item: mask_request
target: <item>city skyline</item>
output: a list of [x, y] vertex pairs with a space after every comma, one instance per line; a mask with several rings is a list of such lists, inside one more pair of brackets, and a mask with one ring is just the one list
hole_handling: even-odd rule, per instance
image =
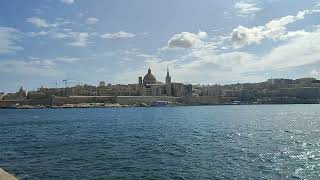
[[[0, 91], [2, 94], [19, 92], [20, 91], [32, 92], [37, 91], [43, 89], [62, 89], [80, 87], [106, 87], [115, 86], [126, 87], [143, 85], [144, 86], [149, 85], [154, 86], [164, 86], [169, 83], [187, 85], [185, 86], [204, 87], [216, 87], [221, 86], [221, 87], [225, 86], [226, 87], [242, 85], [256, 84], [265, 83], [269, 83], [273, 84], [273, 82], [285, 82], [285, 84], [296, 81], [298, 82], [303, 81], [309, 82], [314, 81], [313, 83], [319, 83], [320, 80], [314, 77], [300, 77], [295, 79], [285, 78], [272, 78], [257, 82], [246, 82], [242, 83], [238, 82], [227, 84], [199, 84], [201, 83], [194, 84], [186, 82], [171, 81], [171, 71], [167, 68], [164, 78], [160, 78], [157, 75], [153, 74], [151, 68], [148, 68], [143, 76], [139, 75], [136, 78], [136, 82], [128, 83], [119, 83], [113, 84], [102, 80], [96, 83], [97, 84], [92, 84], [84, 83], [70, 79], [62, 80], [59, 84], [57, 80], [55, 83], [51, 83], [47, 85], [38, 85], [38, 87], [34, 89], [26, 89], [22, 86], [18, 86], [18, 91], [16, 90], [9, 92]], [[151, 74], [151, 80], [149, 80]]]
[[21, 2], [17, 0], [3, 2], [0, 11], [0, 34], [0, 91], [15, 92], [20, 85], [29, 90], [36, 89], [41, 85], [49, 86], [57, 81], [61, 83], [64, 78], [88, 84], [98, 84], [101, 80], [115, 84], [128, 84], [137, 82], [137, 76], [142, 75], [150, 67], [156, 76], [163, 81], [168, 66], [174, 81], [195, 84], [227, 84], [249, 82], [261, 82], [271, 78], [286, 78], [295, 79], [305, 77], [312, 77], [319, 78], [320, 72], [319, 66], [320, 48], [320, 23], [317, 19], [320, 12], [320, 2], [316, 0], [310, 0], [299, 2], [272, 0], [233, 0], [221, 2], [206, 0], [200, 3], [196, 1], [170, 1], [152, 2], [144, 0], [132, 2], [128, 1], [115, 1], [53, 0]]

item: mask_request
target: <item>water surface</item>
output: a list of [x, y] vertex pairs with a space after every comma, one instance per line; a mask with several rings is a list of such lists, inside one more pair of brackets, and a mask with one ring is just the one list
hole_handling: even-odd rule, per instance
[[210, 106], [188, 107], [153, 108], [92, 109], [49, 109], [27, 110], [0, 110], [0, 166], [22, 179], [165, 179], [261, 179], [315, 179], [320, 177], [320, 105], [258, 105], [256, 106]]

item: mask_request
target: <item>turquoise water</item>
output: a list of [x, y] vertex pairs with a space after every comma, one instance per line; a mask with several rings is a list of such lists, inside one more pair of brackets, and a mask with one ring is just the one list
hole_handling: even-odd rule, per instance
[[320, 105], [258, 105], [256, 106], [219, 106], [143, 108], [101, 109], [50, 109], [28, 110], [0, 110], [0, 167], [12, 173], [22, 179], [237, 179], [315, 179], [320, 177]]

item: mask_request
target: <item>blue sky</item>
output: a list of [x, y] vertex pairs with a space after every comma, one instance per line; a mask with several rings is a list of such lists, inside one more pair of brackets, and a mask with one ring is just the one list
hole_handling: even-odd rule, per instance
[[320, 0], [312, 0], [295, 1], [289, 0], [200, 0], [163, 0], [159, 1], [139, 0], [32, 0], [25, 1], [17, 0], [2, 0], [0, 8], [0, 91], [16, 91], [21, 85], [28, 90], [36, 89], [42, 85], [46, 87], [54, 87], [57, 81], [58, 86], [63, 86], [62, 80], [67, 79], [75, 84], [80, 83], [96, 85], [100, 81], [115, 84], [137, 83], [138, 76], [143, 76], [150, 66], [159, 81], [164, 81], [166, 67], [170, 68], [173, 82], [186, 82], [194, 84], [227, 84], [241, 82], [256, 82], [263, 81], [269, 78], [288, 78], [313, 77], [320, 78]]

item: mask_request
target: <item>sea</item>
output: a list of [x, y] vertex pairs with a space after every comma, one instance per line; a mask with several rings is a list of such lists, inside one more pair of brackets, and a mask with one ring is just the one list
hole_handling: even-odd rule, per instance
[[94, 109], [28, 109], [24, 110], [0, 109], [0, 167], [19, 178], [32, 180], [43, 179], [171, 179], [314, 179], [320, 178], [320, 105], [231, 105], [227, 106], [203, 106], [169, 107], [116, 108]]

